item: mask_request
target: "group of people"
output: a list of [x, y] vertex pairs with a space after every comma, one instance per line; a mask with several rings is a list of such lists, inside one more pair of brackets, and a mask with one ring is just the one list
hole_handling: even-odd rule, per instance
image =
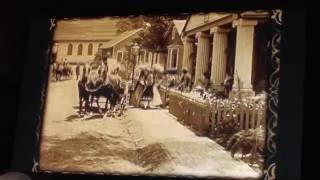
[[[182, 75], [181, 75], [180, 79], [175, 86], [171, 84], [175, 84], [173, 83], [169, 83], [168, 87], [176, 87], [179, 91], [184, 92], [190, 92], [192, 89], [193, 86], [196, 89], [200, 89], [203, 91], [208, 91], [213, 90], [211, 87], [210, 77], [210, 73], [207, 72], [203, 73], [203, 75], [199, 80], [197, 84], [193, 84], [193, 82], [190, 74], [187, 69], [184, 68], [182, 71]], [[222, 94], [226, 96], [231, 90], [232, 88], [233, 81], [233, 77], [228, 74], [227, 74], [225, 78], [223, 84], [222, 82], [221, 87], [223, 87], [223, 89], [214, 89], [215, 92], [221, 91]]]
[[[130, 83], [129, 87], [125, 93], [129, 95], [130, 93], [130, 104], [135, 107], [147, 109], [153, 107], [153, 108], [161, 106], [163, 102], [160, 96], [158, 88], [163, 78], [157, 78], [157, 71], [150, 69], [141, 69], [141, 70], [137, 77], [133, 78], [135, 82], [131, 82], [131, 80], [126, 80], [125, 82]], [[88, 63], [84, 65], [77, 64], [75, 69], [76, 75], [76, 79], [80, 81], [80, 77], [86, 77], [86, 87], [88, 91], [92, 91], [96, 90], [103, 85], [111, 85], [113, 89], [117, 91], [124, 85], [121, 83], [125, 81], [120, 77], [119, 72], [119, 67], [109, 70], [107, 64], [103, 61], [96, 61], [90, 64]], [[210, 86], [210, 75], [204, 72], [203, 79], [196, 85], [194, 85], [190, 74], [187, 69], [183, 69], [181, 75], [176, 81], [173, 87], [183, 92], [189, 92], [193, 89], [191, 88], [201, 86], [203, 90], [207, 90]], [[226, 94], [231, 90], [232, 82], [232, 77], [228, 75], [227, 76], [223, 84], [225, 93]], [[168, 86], [170, 88], [170, 82]]]
[[158, 89], [158, 85], [159, 85], [156, 81], [156, 71], [154, 70], [142, 69], [132, 92], [130, 100], [130, 104], [134, 106], [135, 107], [141, 107], [145, 109], [159, 107], [162, 103], [160, 95]]
[[87, 76], [90, 72], [91, 68], [89, 64], [90, 63], [86, 63], [86, 64], [82, 66], [82, 65], [79, 64], [81, 63], [77, 63], [75, 70], [76, 74], [76, 79], [79, 80], [81, 72], [81, 66], [82, 68], [82, 76]]
[[60, 63], [56, 62], [55, 61], [52, 65], [52, 77], [55, 78], [55, 81], [60, 81], [64, 78], [68, 78], [73, 74], [72, 69], [70, 64], [69, 64], [65, 61], [64, 61]]

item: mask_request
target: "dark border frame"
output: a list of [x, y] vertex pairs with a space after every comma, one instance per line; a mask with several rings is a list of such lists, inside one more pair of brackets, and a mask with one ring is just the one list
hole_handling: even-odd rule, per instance
[[[38, 43], [31, 41], [29, 42], [28, 51], [30, 53], [25, 68], [25, 80], [21, 91], [22, 99], [20, 106], [19, 121], [17, 132], [17, 137], [15, 143], [15, 147], [13, 165], [14, 168], [20, 171], [29, 172], [31, 163], [35, 173], [37, 170], [37, 165], [38, 153], [34, 153], [38, 147], [38, 144], [34, 147], [30, 149], [31, 142], [39, 142], [39, 133], [41, 126], [41, 116], [44, 104], [43, 105], [45, 94], [49, 57], [51, 44], [52, 34], [53, 33], [48, 33], [48, 29], [52, 32], [52, 24], [54, 21], [44, 18], [37, 21], [30, 21], [30, 39], [40, 34], [43, 39]], [[276, 169], [276, 137], [278, 130], [277, 126], [279, 118], [279, 81], [280, 75], [279, 71], [280, 65], [280, 45], [281, 35], [280, 30], [282, 22], [281, 16], [283, 11], [273, 11], [274, 15], [275, 30], [275, 34], [272, 39], [273, 55], [270, 63], [271, 67], [275, 70], [270, 77], [269, 82], [270, 87], [269, 92], [269, 97], [268, 101], [270, 110], [268, 114], [268, 128], [267, 147], [270, 159], [265, 161], [268, 165], [264, 173], [264, 179], [274, 179], [277, 173], [275, 173]], [[35, 126], [37, 133], [34, 137], [30, 137], [30, 130], [34, 129]], [[29, 82], [33, 82], [41, 83], [35, 87], [30, 87]], [[36, 65], [31, 63], [35, 58], [40, 62]], [[43, 28], [38, 28], [39, 26], [37, 23], [46, 24], [46, 26], [41, 26]], [[44, 71], [39, 71], [39, 69], [43, 69], [45, 66]], [[45, 57], [45, 61], [39, 61]], [[42, 97], [38, 99], [34, 99], [34, 97]], [[37, 51], [42, 53], [31, 53]], [[46, 43], [46, 47], [42, 46]], [[24, 150], [24, 154], [20, 152]], [[30, 161], [31, 158], [33, 162]]]

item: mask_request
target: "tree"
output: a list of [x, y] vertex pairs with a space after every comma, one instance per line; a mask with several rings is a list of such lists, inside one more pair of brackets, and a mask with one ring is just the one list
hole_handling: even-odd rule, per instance
[[139, 37], [137, 40], [139, 44], [141, 44], [142, 47], [151, 51], [163, 51], [166, 47], [166, 37], [164, 36], [170, 25], [170, 19], [162, 16], [157, 16], [155, 17], [149, 17], [145, 18], [145, 22], [146, 20], [149, 25], [146, 29], [145, 31], [141, 32]]
[[143, 16], [136, 16], [134, 17], [122, 18], [116, 23], [117, 31], [120, 33], [122, 33], [126, 31], [141, 28], [146, 28], [146, 25]]
[[117, 24], [119, 30], [117, 31], [122, 32], [139, 28], [143, 28], [144, 30], [139, 35], [139, 37], [134, 40], [135, 42], [139, 43], [141, 47], [150, 51], [154, 51], [161, 52], [165, 51], [166, 47], [166, 37], [164, 36], [170, 25], [172, 19], [182, 19], [186, 17], [182, 16], [172, 17], [164, 16], [136, 16], [134, 17], [124, 18], [120, 20]]

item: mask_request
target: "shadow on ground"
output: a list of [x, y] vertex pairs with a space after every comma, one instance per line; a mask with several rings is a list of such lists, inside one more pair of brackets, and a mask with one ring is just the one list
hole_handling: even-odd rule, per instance
[[102, 113], [101, 115], [99, 114], [95, 114], [97, 115], [93, 115], [82, 120], [90, 120], [99, 119], [103, 118], [103, 117]]
[[77, 119], [79, 119], [79, 115], [77, 114], [73, 114], [75, 115], [71, 115], [66, 118], [66, 121], [73, 121]]
[[[146, 169], [146, 171], [152, 171], [157, 168], [163, 163], [169, 161], [169, 153], [164, 149], [160, 143], [156, 143], [150, 144], [141, 148], [133, 148], [135, 145], [129, 146], [124, 144], [120, 137], [112, 136], [102, 136], [98, 135], [94, 136], [87, 133], [81, 133], [77, 136], [69, 139], [61, 140], [55, 137], [47, 138], [46, 142], [52, 145], [48, 146], [44, 146], [41, 150], [40, 159], [41, 169], [56, 171], [85, 171], [87, 167], [91, 167], [96, 164], [105, 164], [105, 167], [109, 167], [108, 164], [112, 164], [114, 159], [118, 159], [131, 162], [131, 163]], [[111, 169], [104, 169], [107, 173]]]

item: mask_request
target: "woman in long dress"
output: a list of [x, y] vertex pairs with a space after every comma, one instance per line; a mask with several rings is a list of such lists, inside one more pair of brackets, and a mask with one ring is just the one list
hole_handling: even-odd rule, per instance
[[144, 108], [150, 108], [150, 103], [153, 99], [154, 94], [153, 93], [153, 89], [155, 81], [154, 80], [154, 75], [152, 71], [149, 71], [145, 79], [145, 87], [143, 92], [142, 99], [143, 102], [147, 102], [147, 105], [144, 104]]
[[134, 106], [135, 107], [140, 107], [140, 102], [143, 92], [143, 91], [145, 87], [145, 71], [143, 70], [141, 70], [139, 77], [130, 99], [130, 104]]
[[[162, 105], [162, 101], [159, 91], [160, 82], [155, 80], [157, 79], [155, 78], [154, 78], [153, 93], [153, 100], [151, 102], [151, 106], [154, 107], [160, 107], [158, 106]], [[154, 77], [155, 77], [155, 71], [154, 73]]]

